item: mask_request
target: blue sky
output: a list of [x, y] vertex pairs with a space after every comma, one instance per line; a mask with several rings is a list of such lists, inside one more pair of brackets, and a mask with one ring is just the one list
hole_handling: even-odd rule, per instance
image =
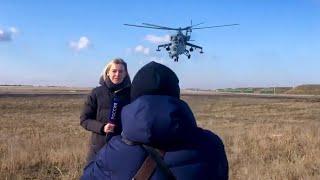
[[[127, 60], [131, 77], [146, 63], [153, 60], [163, 63], [173, 69], [179, 77], [181, 88], [194, 88], [211, 89], [232, 87], [283, 86], [294, 86], [302, 84], [320, 84], [320, 78], [320, 37], [320, 0], [314, 0], [254, 0], [242, 0], [237, 1], [225, 0], [173, 1], [102, 1], [95, 0], [89, 1], [66, 1], [58, 0], [52, 1], [30, 0], [26, 1], [8, 0], [0, 0], [0, 84], [58, 85], [67, 86], [93, 87], [97, 85], [99, 76], [105, 64], [112, 58], [119, 57]], [[239, 23], [240, 26], [198, 30], [192, 32], [191, 39], [195, 39], [193, 43], [203, 47], [204, 55], [194, 51], [190, 60], [182, 55], [178, 63], [170, 59], [166, 51], [155, 52], [157, 45], [173, 32], [168, 31], [128, 27], [122, 24], [140, 24], [144, 22], [173, 27], [182, 27], [190, 25], [191, 19], [194, 24], [204, 22], [204, 26]]]

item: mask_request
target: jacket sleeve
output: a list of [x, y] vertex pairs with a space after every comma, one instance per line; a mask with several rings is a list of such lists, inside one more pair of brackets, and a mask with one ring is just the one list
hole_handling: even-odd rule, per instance
[[207, 130], [203, 130], [204, 134], [205, 135], [208, 142], [204, 147], [206, 148], [207, 152], [206, 151], [206, 156], [210, 162], [210, 167], [213, 167], [210, 179], [228, 180], [229, 172], [229, 167], [227, 158], [223, 142], [220, 138], [220, 137], [213, 133]]
[[224, 145], [221, 139], [217, 136], [218, 140], [217, 147], [217, 158], [216, 158], [219, 163], [218, 162], [217, 169], [217, 178], [223, 180], [228, 180], [229, 178], [229, 167], [227, 158], [225, 150]]
[[93, 90], [87, 97], [87, 98], [83, 107], [80, 118], [80, 125], [87, 130], [90, 131], [100, 134], [105, 134], [102, 128], [103, 128], [105, 124], [101, 122], [96, 119], [97, 113], [97, 97], [95, 91]]

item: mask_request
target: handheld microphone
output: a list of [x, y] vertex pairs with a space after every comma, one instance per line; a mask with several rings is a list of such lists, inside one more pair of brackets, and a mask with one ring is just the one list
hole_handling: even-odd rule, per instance
[[[120, 115], [122, 107], [122, 105], [119, 97], [115, 96], [112, 100], [111, 103], [108, 122], [109, 123], [113, 125], [113, 128], [119, 123], [120, 119]], [[106, 142], [107, 142], [112, 138], [114, 134], [114, 130], [112, 130], [112, 132], [106, 134], [107, 138], [106, 137]]]
[[116, 96], [112, 99], [111, 106], [109, 116], [109, 123], [116, 124], [117, 124], [117, 123], [120, 119], [120, 115], [122, 107], [120, 100], [120, 98]]

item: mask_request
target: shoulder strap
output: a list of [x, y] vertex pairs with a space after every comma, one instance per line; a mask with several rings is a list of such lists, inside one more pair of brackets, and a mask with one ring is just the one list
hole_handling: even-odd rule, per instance
[[132, 179], [135, 180], [148, 180], [151, 176], [155, 169], [157, 164], [156, 163], [149, 154], [145, 160], [135, 175]]
[[149, 155], [145, 160], [140, 168], [136, 174], [133, 179], [136, 180], [145, 180], [150, 178], [156, 167], [157, 165], [159, 168], [164, 174], [167, 180], [173, 180], [177, 179], [175, 177], [165, 162], [164, 163], [163, 156], [165, 155], [165, 151], [153, 148], [153, 147], [145, 145], [142, 145], [142, 146], [149, 154]]
[[133, 142], [124, 137], [122, 133], [122, 141], [128, 145], [141, 145], [143, 149], [145, 149], [148, 153], [149, 154], [143, 163], [140, 168], [132, 179], [135, 180], [145, 180], [149, 179], [156, 168], [158, 166], [160, 170], [165, 174], [166, 179], [170, 180], [174, 180], [176, 179], [175, 177], [165, 162], [164, 163], [163, 156], [165, 155], [165, 151], [160, 150], [143, 144]]

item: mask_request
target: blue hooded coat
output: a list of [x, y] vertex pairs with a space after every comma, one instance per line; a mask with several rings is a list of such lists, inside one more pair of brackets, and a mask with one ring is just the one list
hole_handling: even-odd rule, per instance
[[[119, 179], [121, 180], [132, 179], [144, 161], [148, 154], [140, 145], [129, 145], [122, 141], [122, 136], [131, 141], [149, 145], [166, 151], [164, 161], [168, 166], [176, 178], [185, 180], [192, 179], [228, 179], [228, 164], [223, 144], [220, 138], [212, 132], [197, 127], [195, 119], [190, 109], [186, 103], [178, 98], [170, 96], [158, 95], [144, 95], [139, 97], [130, 104], [124, 107], [121, 114], [122, 118], [123, 130], [121, 135], [113, 137], [108, 144], [104, 146], [92, 162], [85, 167], [84, 173], [81, 179]], [[165, 179], [163, 172], [157, 167], [151, 177], [152, 180]]]
[[[125, 180], [133, 178], [149, 154], [140, 144], [145, 144], [162, 150], [166, 152], [163, 158], [165, 163], [176, 178], [184, 180], [193, 179], [228, 179], [228, 164], [223, 144], [220, 138], [208, 130], [204, 130], [198, 127], [192, 112], [189, 107], [184, 101], [180, 100], [180, 92], [179, 81], [175, 73], [167, 67], [161, 64], [154, 62], [150, 62], [139, 70], [133, 79], [131, 91], [131, 98], [132, 102], [124, 107], [121, 114], [122, 130], [121, 135], [115, 136], [100, 150], [96, 156], [86, 167], [83, 174], [82, 179], [107, 179]], [[158, 166], [151, 176], [152, 180], [166, 179], [165, 173]], [[123, 139], [135, 142], [136, 145], [129, 145]]]

